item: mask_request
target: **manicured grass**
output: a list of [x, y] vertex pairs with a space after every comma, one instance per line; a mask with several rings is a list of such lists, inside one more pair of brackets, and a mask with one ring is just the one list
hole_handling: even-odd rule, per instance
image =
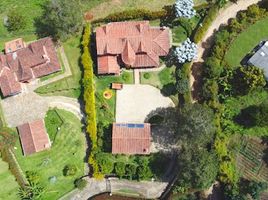
[[74, 37], [63, 43], [63, 44], [65, 52], [69, 62], [72, 73], [72, 76], [68, 77], [65, 78], [47, 85], [40, 87], [36, 89], [36, 92], [42, 95], [57, 95], [70, 97], [77, 98], [81, 95], [81, 87], [80, 83], [81, 79], [81, 74], [82, 74], [80, 66], [80, 37]]
[[251, 26], [243, 32], [235, 39], [225, 57], [225, 58], [229, 65], [233, 66], [234, 67], [240, 65], [241, 60], [249, 53], [252, 51], [255, 46], [259, 44], [260, 41], [268, 39], [268, 25], [267, 27], [268, 22], [268, 18], [266, 18], [262, 20]]
[[124, 71], [123, 72], [120, 76], [99, 76], [95, 78], [96, 87], [97, 103], [98, 107], [103, 107], [104, 104], [106, 108], [106, 111], [108, 111], [110, 115], [106, 115], [106, 113], [99, 110], [97, 111], [98, 121], [102, 121], [99, 119], [105, 119], [109, 121], [110, 122], [114, 121], [115, 111], [115, 106], [116, 94], [114, 90], [111, 91], [113, 95], [111, 99], [105, 99], [103, 96], [103, 92], [108, 89], [110, 89], [111, 83], [116, 82], [122, 83], [131, 84], [134, 82], [133, 71], [128, 72]]
[[[84, 173], [84, 169], [85, 165], [84, 161], [85, 155], [85, 135], [83, 134], [81, 129], [82, 127], [80, 120], [75, 116], [71, 113], [66, 111], [57, 109], [57, 111], [61, 117], [64, 121], [64, 123], [59, 131], [57, 135], [57, 139], [54, 143], [51, 149], [46, 151], [40, 152], [26, 157], [22, 155], [21, 146], [19, 140], [17, 141], [15, 153], [19, 164], [24, 172], [31, 170], [38, 172], [41, 178], [41, 184], [45, 186], [46, 190], [43, 199], [57, 199], [73, 189], [74, 185], [73, 183], [76, 178], [81, 177]], [[78, 168], [76, 175], [72, 177], [64, 177], [62, 169], [68, 164], [73, 164]], [[56, 183], [50, 183], [48, 179], [53, 176], [56, 176], [57, 179]]]
[[58, 133], [60, 129], [63, 124], [63, 121], [57, 111], [58, 110], [52, 109], [48, 111], [45, 118], [45, 124], [47, 132], [49, 135], [50, 140], [53, 142], [55, 142], [57, 134]]
[[8, 168], [8, 164], [2, 160], [0, 156], [0, 199], [7, 200], [15, 200], [19, 199], [17, 195], [17, 194], [19, 187], [19, 186], [15, 180], [14, 176], [11, 173]]

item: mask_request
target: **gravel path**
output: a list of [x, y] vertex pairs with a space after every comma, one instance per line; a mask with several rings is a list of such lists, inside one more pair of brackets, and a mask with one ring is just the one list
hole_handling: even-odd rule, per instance
[[[205, 50], [211, 47], [210, 46], [210, 45], [204, 43], [209, 43], [208, 41], [219, 28], [222, 24], [226, 24], [230, 18], [232, 18], [236, 17], [237, 13], [242, 10], [246, 10], [250, 5], [255, 4], [261, 1], [262, 0], [240, 0], [235, 4], [231, 4], [229, 7], [221, 9], [218, 15], [211, 25], [207, 31], [207, 32], [202, 40], [198, 45], [198, 56], [193, 65], [196, 64], [200, 66], [204, 61], [203, 59]], [[195, 79], [192, 72], [190, 79], [190, 83], [191, 87], [193, 87], [195, 80]]]

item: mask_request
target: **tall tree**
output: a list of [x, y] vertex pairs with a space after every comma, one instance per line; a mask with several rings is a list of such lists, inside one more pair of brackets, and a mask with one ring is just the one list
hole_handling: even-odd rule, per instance
[[185, 149], [179, 154], [178, 159], [179, 172], [178, 177], [177, 183], [176, 185], [183, 191], [188, 191], [186, 190], [190, 188], [201, 189], [208, 189], [215, 180], [218, 172], [218, 163], [217, 158], [214, 152], [212, 151], [210, 152], [205, 149], [195, 149], [191, 148], [193, 149]]
[[46, 35], [51, 35], [56, 39], [60, 39], [63, 41], [67, 39], [72, 35], [73, 35], [82, 29], [82, 25], [83, 19], [81, 8], [79, 2], [80, 1], [72, 0], [50, 0], [44, 7], [44, 11], [43, 15], [36, 23], [37, 27], [37, 31], [41, 36]]
[[214, 134], [215, 133], [214, 116], [213, 111], [209, 108], [200, 104], [191, 104], [186, 106], [180, 111], [179, 116], [178, 139], [182, 141], [182, 143], [186, 146], [192, 146], [197, 148], [198, 146], [203, 147], [205, 146], [213, 140]]
[[196, 11], [193, 8], [194, 4], [193, 0], [177, 0], [175, 4], [175, 8], [176, 16], [179, 17], [191, 18], [196, 15]]

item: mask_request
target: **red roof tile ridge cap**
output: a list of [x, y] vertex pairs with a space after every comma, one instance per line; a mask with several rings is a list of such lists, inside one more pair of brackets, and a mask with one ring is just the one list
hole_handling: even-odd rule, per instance
[[[32, 129], [30, 123], [27, 123], [28, 127], [29, 126], [31, 138], [32, 138], [35, 151], [36, 152], [37, 151], [35, 141], [34, 135], [32, 131]], [[32, 121], [31, 123], [33, 123]]]

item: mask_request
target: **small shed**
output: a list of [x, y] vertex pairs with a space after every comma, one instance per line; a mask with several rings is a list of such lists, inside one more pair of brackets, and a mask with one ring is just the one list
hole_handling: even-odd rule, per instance
[[44, 122], [43, 120], [37, 120], [35, 121], [23, 124], [17, 127], [19, 134], [20, 139], [24, 155], [28, 155], [45, 150], [50, 148], [52, 146], [51, 145], [48, 134], [47, 134]]
[[112, 89], [117, 90], [121, 90], [123, 88], [123, 84], [121, 83], [112, 83], [111, 86]]

